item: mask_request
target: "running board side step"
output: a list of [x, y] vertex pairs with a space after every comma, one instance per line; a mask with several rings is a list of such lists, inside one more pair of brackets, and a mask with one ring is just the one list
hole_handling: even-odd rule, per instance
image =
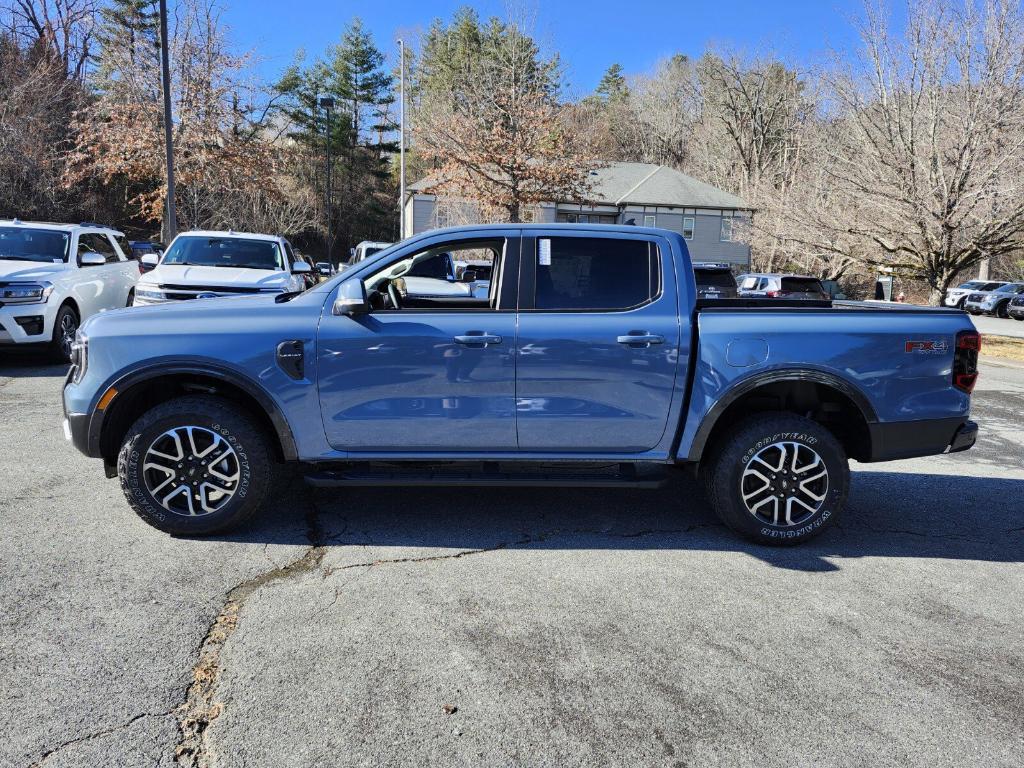
[[669, 476], [662, 470], [637, 470], [634, 464], [613, 465], [615, 471], [574, 471], [543, 469], [501, 471], [493, 468], [494, 462], [488, 462], [488, 469], [476, 471], [450, 466], [416, 470], [404, 469], [393, 464], [385, 467], [373, 468], [363, 466], [316, 471], [305, 474], [305, 482], [314, 487], [362, 486], [449, 487], [460, 486], [481, 487], [537, 486], [567, 488], [581, 488], [598, 487], [659, 488], [667, 482]]

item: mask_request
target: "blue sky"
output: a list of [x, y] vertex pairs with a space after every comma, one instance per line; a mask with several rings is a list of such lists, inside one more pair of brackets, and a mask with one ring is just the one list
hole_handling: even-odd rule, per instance
[[338, 39], [345, 24], [354, 16], [361, 17], [382, 50], [397, 58], [393, 41], [401, 35], [411, 38], [424, 31], [435, 16], [447, 19], [461, 5], [471, 5], [485, 18], [492, 15], [505, 16], [507, 7], [530, 19], [534, 35], [546, 49], [560, 51], [565, 67], [570, 97], [590, 93], [609, 64], [618, 61], [629, 73], [648, 71], [657, 61], [676, 52], [697, 55], [709, 44], [720, 44], [756, 52], [770, 47], [792, 63], [809, 63], [820, 59], [830, 47], [844, 48], [856, 43], [851, 21], [863, 8], [861, 0], [722, 0], [718, 2], [624, 0], [527, 0], [467, 2], [390, 0], [223, 0], [233, 39], [240, 49], [252, 50], [259, 59], [258, 72], [270, 79], [290, 63], [296, 49], [303, 48], [312, 58]]

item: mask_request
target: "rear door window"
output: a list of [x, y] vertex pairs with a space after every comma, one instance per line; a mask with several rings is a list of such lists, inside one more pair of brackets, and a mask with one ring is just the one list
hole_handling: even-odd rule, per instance
[[553, 237], [537, 239], [535, 306], [537, 310], [625, 310], [641, 306], [654, 300], [660, 292], [661, 281], [659, 249], [652, 241], [636, 239]]

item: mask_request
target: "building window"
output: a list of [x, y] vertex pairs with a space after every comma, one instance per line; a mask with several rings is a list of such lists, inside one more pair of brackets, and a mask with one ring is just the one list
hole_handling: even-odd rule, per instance
[[684, 217], [683, 222], [682, 233], [685, 239], [689, 240], [693, 240], [695, 217]]
[[721, 225], [720, 240], [724, 242], [729, 242], [733, 241], [734, 234], [733, 229], [733, 217], [723, 217], [721, 221]]
[[644, 214], [644, 227], [656, 227], [656, 215], [652, 214]]

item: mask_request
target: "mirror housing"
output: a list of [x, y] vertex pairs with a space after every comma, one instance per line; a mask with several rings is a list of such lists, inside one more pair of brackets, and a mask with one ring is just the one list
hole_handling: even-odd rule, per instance
[[106, 264], [106, 258], [101, 254], [93, 252], [88, 252], [81, 255], [79, 260], [80, 266], [98, 266]]
[[352, 279], [342, 283], [339, 289], [337, 297], [332, 308], [332, 315], [355, 317], [369, 313], [370, 309], [364, 284], [360, 279]]
[[153, 252], [148, 254], [143, 254], [140, 261], [144, 265], [150, 267], [157, 267], [159, 260], [159, 256]]
[[311, 266], [307, 263], [303, 261], [294, 261], [291, 266], [291, 274], [309, 274], [312, 270]]
[[467, 283], [471, 283], [477, 281], [477, 273], [475, 270], [466, 268], [463, 272], [460, 279], [460, 282]]

